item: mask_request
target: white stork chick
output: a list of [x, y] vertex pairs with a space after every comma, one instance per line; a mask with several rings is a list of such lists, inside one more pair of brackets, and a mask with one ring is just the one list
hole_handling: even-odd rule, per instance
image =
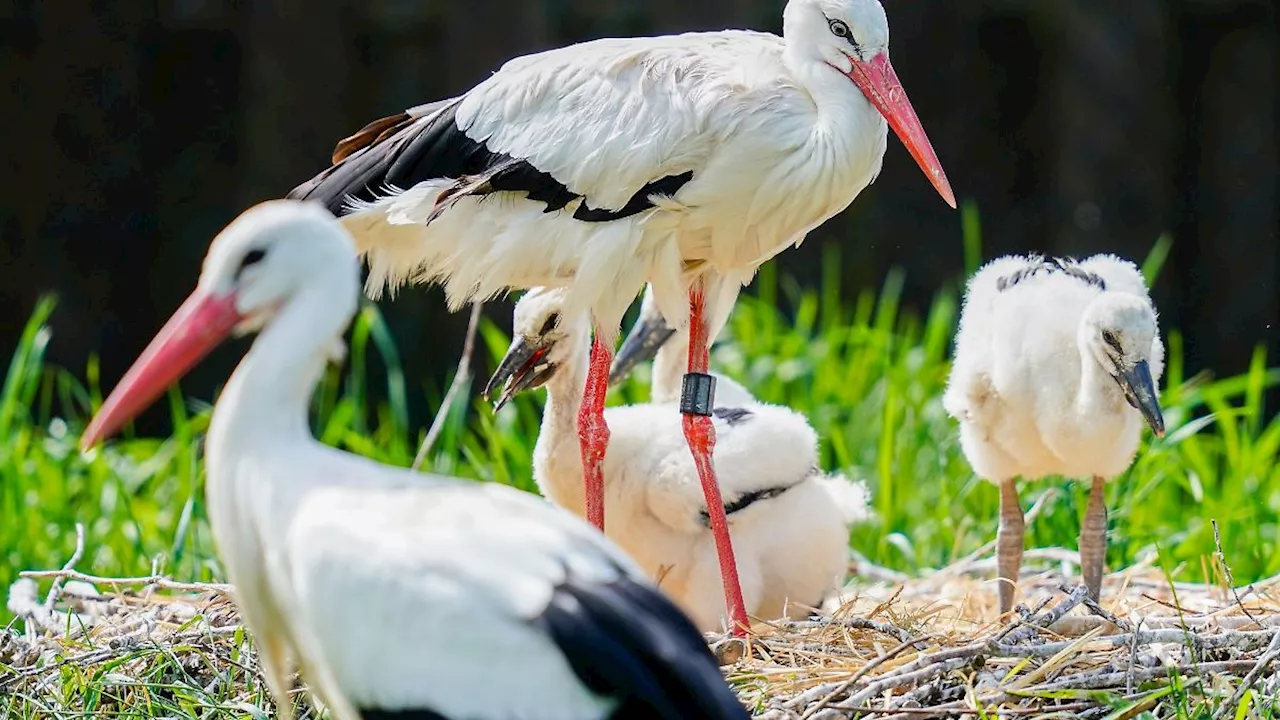
[[730, 302], [759, 266], [847, 206], [879, 174], [891, 126], [949, 206], [955, 207], [954, 194], [888, 57], [888, 22], [879, 0], [788, 0], [783, 13], [783, 35], [733, 30], [657, 37], [596, 40], [514, 59], [468, 92], [372, 122], [337, 146], [331, 167], [291, 192], [290, 197], [319, 201], [344, 220], [370, 264], [369, 291], [419, 281], [441, 281], [452, 307], [517, 288], [564, 286], [566, 314], [591, 317], [596, 334], [579, 425], [588, 518], [604, 528], [601, 462], [609, 436], [603, 413], [611, 351], [623, 315], [646, 281], [653, 283], [657, 304], [673, 325], [690, 327], [691, 347], [680, 408], [687, 443], [694, 454], [717, 541], [731, 614], [746, 624], [713, 466], [713, 388], [707, 376], [707, 303]]
[[[741, 390], [750, 404], [744, 407], [720, 405], [713, 411], [718, 441], [715, 456], [747, 612], [761, 619], [806, 615], [842, 582], [847, 565], [849, 525], [867, 516], [866, 487], [817, 470], [816, 434], [802, 416], [787, 408], [759, 403]], [[670, 594], [705, 632], [724, 628], [725, 608], [716, 550], [692, 457], [685, 445], [673, 403], [610, 407], [605, 413], [613, 434], [602, 466], [606, 500], [612, 509], [606, 533]], [[518, 392], [546, 385], [548, 395], [534, 455], [534, 475], [542, 494], [578, 515], [586, 514], [580, 490], [581, 459], [577, 450], [575, 422], [587, 368], [591, 327], [585, 318], [564, 315], [563, 289], [535, 289], [525, 294], [515, 306], [512, 345], [487, 386], [486, 395], [502, 388], [495, 405], [499, 408]]]
[[1157, 315], [1138, 267], [1111, 255], [1097, 255], [1080, 262], [1034, 255], [1001, 257], [987, 264], [969, 281], [956, 342], [954, 364], [943, 400], [946, 411], [959, 421], [963, 451], [977, 474], [1001, 486], [1001, 507], [997, 548], [1001, 613], [1011, 610], [1023, 549], [1023, 516], [1014, 482], [1015, 478], [1035, 479], [1050, 475], [1093, 478], [1079, 542], [1082, 575], [1091, 599], [1099, 598], [1106, 549], [1105, 481], [1122, 473], [1134, 458], [1144, 421], [1159, 437], [1165, 431], [1156, 387], [1163, 370], [1164, 350], [1158, 332]]
[[359, 267], [352, 239], [331, 214], [315, 205], [278, 200], [246, 211], [213, 240], [197, 287], [114, 390], [81, 438], [85, 448], [107, 437], [145, 408], [223, 338], [234, 332], [262, 330], [215, 405], [206, 445], [207, 498], [214, 537], [244, 622], [255, 638], [266, 677], [282, 718], [292, 717], [287, 678], [296, 666], [336, 720], [444, 719], [747, 718], [699, 633], [628, 557], [586, 523], [534, 496], [503, 486], [409, 472], [324, 446], [311, 435], [307, 419], [309, 400], [327, 360], [344, 350], [343, 333], [358, 305]]

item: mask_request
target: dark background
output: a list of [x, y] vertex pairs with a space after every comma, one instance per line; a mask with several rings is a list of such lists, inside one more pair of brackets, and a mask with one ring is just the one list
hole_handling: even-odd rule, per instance
[[[373, 118], [462, 91], [515, 55], [594, 37], [740, 27], [780, 31], [781, 0], [264, 0], [236, 2], [221, 0], [0, 0], [0, 233], [0, 358], [8, 356], [39, 294], [52, 290], [60, 295], [49, 359], [80, 373], [90, 353], [101, 353], [103, 385], [110, 387], [193, 285], [209, 239], [243, 208], [284, 193], [326, 166], [333, 143]], [[1180, 327], [1188, 338], [1188, 370], [1241, 371], [1259, 341], [1278, 354], [1280, 193], [1277, 188], [1280, 100], [1280, 31], [1274, 2], [1218, 0], [886, 0], [894, 63], [960, 199], [976, 200], [982, 215], [986, 255], [1034, 250], [1077, 255], [1106, 250], [1140, 261], [1164, 230], [1174, 235], [1173, 253], [1154, 291], [1164, 329]], [[842, 242], [846, 292], [878, 283], [890, 266], [907, 268], [907, 303], [919, 306], [963, 271], [959, 215], [943, 204], [898, 142], [891, 137], [882, 175], [843, 213], [774, 261], [806, 283], [817, 279], [824, 243]], [[438, 293], [412, 289], [384, 307], [398, 337], [410, 377], [437, 386], [455, 360], [466, 315], [446, 315]], [[185, 391], [207, 398], [236, 359], [225, 350], [184, 383]], [[504, 321], [510, 306], [495, 305], [488, 315]]]

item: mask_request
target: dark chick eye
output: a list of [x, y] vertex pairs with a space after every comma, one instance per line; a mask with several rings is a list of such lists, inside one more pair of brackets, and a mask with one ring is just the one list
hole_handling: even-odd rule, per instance
[[848, 39], [851, 37], [851, 31], [846, 23], [838, 19], [829, 20], [829, 29], [834, 35], [841, 38]]
[[559, 313], [552, 313], [544, 323], [540, 333], [544, 335], [552, 331], [558, 322], [559, 318]]
[[242, 272], [247, 268], [261, 261], [265, 258], [265, 251], [261, 249], [253, 249], [246, 253], [241, 260], [237, 271], [237, 275]]
[[1121, 350], [1120, 344], [1116, 335], [1110, 330], [1102, 331], [1102, 338], [1105, 343], [1117, 351]]

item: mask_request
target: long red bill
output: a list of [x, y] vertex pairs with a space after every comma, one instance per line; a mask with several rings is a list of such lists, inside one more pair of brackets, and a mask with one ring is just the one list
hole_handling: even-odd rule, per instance
[[80, 445], [83, 450], [112, 435], [149, 406], [171, 385], [184, 375], [226, 337], [243, 318], [236, 309], [235, 294], [216, 296], [198, 290], [191, 295], [165, 324], [108, 397], [81, 437]]
[[848, 75], [869, 100], [884, 117], [947, 204], [954, 209], [956, 205], [954, 194], [931, 144], [890, 62], [887, 52], [882, 52], [869, 61], [853, 60], [853, 68]]

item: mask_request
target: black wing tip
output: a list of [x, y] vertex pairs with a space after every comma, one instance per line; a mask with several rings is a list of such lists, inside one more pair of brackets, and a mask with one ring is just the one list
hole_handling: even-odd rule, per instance
[[571, 577], [556, 587], [551, 602], [535, 621], [555, 642], [580, 680], [595, 693], [620, 699], [614, 717], [683, 718], [707, 718], [711, 720], [739, 720], [750, 716], [729, 686], [701, 634], [685, 614], [662, 591], [624, 575], [608, 583], [578, 583]]

